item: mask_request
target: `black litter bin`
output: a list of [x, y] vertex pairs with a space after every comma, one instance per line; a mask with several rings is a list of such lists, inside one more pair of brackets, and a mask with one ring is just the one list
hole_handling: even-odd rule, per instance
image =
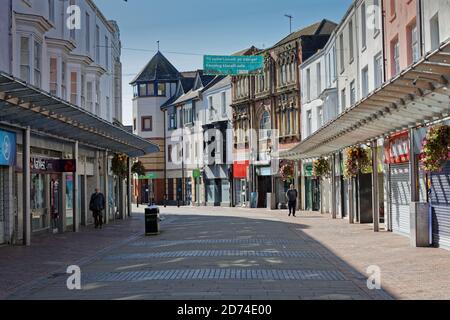
[[158, 207], [156, 206], [151, 206], [145, 209], [145, 234], [148, 235], [155, 235], [159, 234], [159, 218], [160, 220], [159, 214], [160, 212]]

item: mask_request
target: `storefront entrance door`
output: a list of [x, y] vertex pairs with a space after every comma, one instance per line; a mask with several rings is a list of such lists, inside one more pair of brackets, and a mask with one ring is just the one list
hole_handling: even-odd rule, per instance
[[315, 211], [320, 211], [320, 206], [321, 206], [320, 202], [321, 196], [320, 183], [320, 179], [312, 179], [311, 184], [312, 182], [312, 210]]
[[267, 206], [267, 193], [271, 193], [272, 191], [272, 187], [271, 176], [258, 176], [258, 208], [266, 208]]
[[61, 185], [60, 177], [57, 175], [52, 175], [50, 182], [50, 207], [51, 227], [53, 232], [57, 232], [59, 228], [61, 228]]

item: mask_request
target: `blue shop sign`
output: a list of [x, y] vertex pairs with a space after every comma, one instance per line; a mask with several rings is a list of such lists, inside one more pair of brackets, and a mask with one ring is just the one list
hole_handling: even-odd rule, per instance
[[16, 159], [16, 134], [12, 132], [1, 130], [0, 131], [0, 165], [7, 166], [11, 166], [15, 165]]

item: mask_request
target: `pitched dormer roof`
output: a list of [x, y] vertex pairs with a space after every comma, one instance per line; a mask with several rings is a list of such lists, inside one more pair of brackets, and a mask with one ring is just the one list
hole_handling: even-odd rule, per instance
[[155, 55], [139, 74], [134, 78], [130, 84], [134, 84], [138, 82], [161, 81], [175, 81], [179, 80], [181, 76], [178, 71], [162, 53], [159, 50]]
[[276, 47], [305, 36], [313, 36], [326, 35], [330, 35], [337, 26], [337, 24], [327, 19], [323, 19], [323, 20], [310, 25], [290, 34], [277, 43], [272, 47]]

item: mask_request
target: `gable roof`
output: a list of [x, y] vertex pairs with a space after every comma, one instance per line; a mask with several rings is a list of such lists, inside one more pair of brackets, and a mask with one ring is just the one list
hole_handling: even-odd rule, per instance
[[247, 48], [233, 54], [231, 55], [234, 56], [243, 56], [250, 55], [257, 51], [259, 51], [259, 49], [254, 46], [250, 46], [252, 47]]
[[272, 47], [276, 47], [305, 36], [326, 35], [330, 35], [337, 26], [337, 24], [327, 19], [323, 19], [323, 20], [310, 25], [290, 34], [278, 42]]
[[153, 57], [150, 61], [136, 77], [132, 80], [130, 84], [134, 84], [137, 82], [143, 82], [163, 80], [164, 81], [176, 81], [180, 79], [180, 74], [178, 71], [162, 53], [159, 50]]
[[230, 76], [226, 76], [220, 75], [221, 76], [216, 76], [209, 84], [202, 89], [202, 92], [208, 92], [212, 90], [218, 89], [231, 84], [231, 78]]
[[203, 75], [203, 70], [202, 72], [199, 77], [200, 77], [201, 83], [202, 81], [202, 86], [205, 87], [215, 79], [217, 77], [214, 75]]
[[185, 93], [189, 91], [193, 88], [195, 81], [197, 73], [197, 71], [184, 71], [186, 72], [181, 72], [181, 76], [179, 85], [181, 85], [181, 88], [183, 91]]

